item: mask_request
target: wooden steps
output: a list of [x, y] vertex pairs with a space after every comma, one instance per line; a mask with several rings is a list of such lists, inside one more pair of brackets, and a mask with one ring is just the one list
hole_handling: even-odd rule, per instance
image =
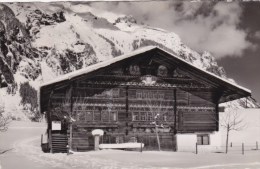
[[66, 134], [52, 134], [52, 153], [66, 153], [67, 151], [68, 139]]

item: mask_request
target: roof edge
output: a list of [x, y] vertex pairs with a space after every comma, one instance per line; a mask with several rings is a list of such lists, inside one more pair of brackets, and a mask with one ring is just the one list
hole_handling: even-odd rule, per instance
[[63, 76], [50, 81], [44, 83], [39, 86], [39, 89], [45, 86], [51, 85], [51, 84], [59, 82], [66, 80], [69, 80], [78, 75], [79, 75], [92, 72], [92, 71], [105, 67], [109, 65], [117, 62], [127, 58], [131, 57], [135, 55], [141, 54], [146, 52], [158, 48], [155, 46], [149, 46], [141, 48], [140, 48], [131, 52], [125, 54], [108, 60], [107, 61], [103, 61], [78, 70], [62, 75]]
[[[193, 67], [206, 73], [212, 76], [213, 76], [218, 79], [228, 83], [231, 85], [235, 86], [240, 89], [247, 91], [249, 93], [251, 93], [251, 90], [239, 85], [235, 83], [233, 83], [227, 79], [225, 79], [213, 73], [201, 68], [199, 68], [189, 62], [188, 62], [180, 57], [177, 57], [178, 59], [188, 64]], [[170, 55], [174, 55], [171, 53], [170, 53], [167, 51], [159, 47], [155, 47], [161, 50]]]
[[155, 46], [149, 46], [141, 48], [125, 54], [108, 60], [106, 61], [100, 62], [96, 64], [91, 65], [85, 68], [80, 69], [73, 72], [71, 72], [53, 80], [46, 82], [40, 85], [39, 88], [40, 89], [43, 87], [56, 83], [63, 81], [72, 79], [73, 78], [82, 74], [90, 73], [91, 72], [117, 62], [131, 57], [136, 55], [141, 54], [154, 49], [158, 49], [166, 53], [195, 68], [220, 80], [238, 88], [247, 92], [251, 94], [252, 93], [251, 90], [250, 90], [235, 83], [233, 83], [228, 80], [214, 74], [201, 68], [199, 68], [183, 59], [159, 47]]

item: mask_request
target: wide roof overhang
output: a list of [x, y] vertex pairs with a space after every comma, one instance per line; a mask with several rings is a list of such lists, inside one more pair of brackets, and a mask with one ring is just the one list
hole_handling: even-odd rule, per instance
[[150, 52], [158, 54], [160, 57], [164, 57], [167, 59], [168, 63], [176, 66], [183, 71], [188, 73], [194, 78], [198, 80], [206, 83], [219, 91], [220, 98], [219, 103], [230, 101], [241, 98], [251, 96], [251, 92], [250, 90], [221, 77], [218, 76], [212, 73], [197, 67], [174, 54], [168, 52], [158, 47], [150, 46], [141, 48], [130, 53], [116, 57], [112, 59], [98, 63], [64, 75], [51, 81], [42, 84], [39, 88], [39, 99], [40, 111], [43, 112], [42, 105], [46, 104], [53, 90], [61, 87], [83, 77], [94, 77], [92, 76], [101, 72], [107, 71], [107, 68], [112, 67], [119, 64], [124, 63], [131, 59], [136, 59]]

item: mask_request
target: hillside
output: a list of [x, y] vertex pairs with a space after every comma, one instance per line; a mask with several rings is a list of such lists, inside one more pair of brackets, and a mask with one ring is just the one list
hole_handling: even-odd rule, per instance
[[[12, 91], [10, 97], [19, 97], [18, 90], [21, 83], [28, 81], [36, 90], [40, 84], [56, 77], [88, 66], [132, 51], [141, 47], [152, 45], [158, 46], [168, 51], [177, 55], [196, 66], [227, 79], [226, 74], [223, 67], [219, 67], [214, 57], [208, 52], [199, 53], [191, 49], [183, 43], [177, 34], [157, 28], [153, 28], [143, 24], [138, 24], [134, 17], [94, 9], [86, 4], [75, 4], [68, 2], [44, 3], [8, 3], [0, 4], [0, 86]], [[244, 107], [246, 100], [241, 99], [233, 103], [235, 106]], [[258, 106], [255, 100], [250, 98], [247, 102], [250, 108]], [[20, 110], [18, 98], [15, 104]], [[3, 94], [6, 89], [1, 89]]]

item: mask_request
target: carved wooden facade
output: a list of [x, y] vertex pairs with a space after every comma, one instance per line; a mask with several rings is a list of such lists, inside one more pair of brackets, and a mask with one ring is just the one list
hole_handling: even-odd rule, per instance
[[[68, 138], [72, 137], [71, 142], [72, 149], [78, 151], [82, 149], [93, 149], [93, 139], [90, 132], [94, 129], [103, 129], [106, 133], [100, 141], [104, 143], [128, 142], [134, 139], [145, 143], [147, 149], [156, 149], [157, 145], [155, 138], [155, 127], [154, 122], [160, 125], [159, 132], [163, 150], [176, 150], [175, 134], [179, 133], [212, 132], [218, 130], [218, 107], [219, 103], [250, 95], [250, 92], [242, 89], [201, 70], [170, 54], [158, 48], [150, 48], [143, 51], [137, 52], [130, 56], [126, 57], [116, 58], [106, 64], [102, 63], [92, 66], [84, 73], [73, 74], [68, 78], [62, 78], [51, 83], [43, 85], [40, 90], [40, 98], [41, 112], [46, 112], [48, 124], [49, 140], [51, 148], [51, 134], [56, 133], [61, 133], [68, 134]], [[62, 121], [62, 131], [50, 131], [52, 127], [52, 121]], [[72, 124], [72, 134], [69, 135], [68, 125]], [[74, 119], [70, 123], [68, 118]]]

